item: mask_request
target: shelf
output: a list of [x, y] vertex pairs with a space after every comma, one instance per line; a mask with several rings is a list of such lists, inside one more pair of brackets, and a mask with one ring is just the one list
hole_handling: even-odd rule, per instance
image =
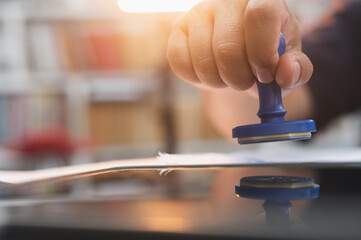
[[102, 101], [100, 102], [114, 101], [133, 102], [141, 99], [149, 93], [154, 92], [159, 89], [159, 85], [156, 81], [148, 80], [148, 83], [144, 83], [144, 81], [138, 80], [131, 78], [125, 78], [118, 81], [110, 79], [111, 80], [106, 80], [102, 79], [89, 81], [88, 85], [89, 89], [89, 100], [97, 102]]
[[120, 71], [108, 72], [92, 71], [72, 73], [52, 72], [45, 72], [39, 73], [35, 72], [11, 73], [0, 73], [0, 81], [2, 86], [0, 89], [0, 94], [4, 95], [19, 94], [35, 94], [39, 93], [56, 94], [65, 93], [67, 88], [80, 84], [83, 90], [91, 101], [135, 101], [139, 99], [147, 93], [156, 91], [159, 87], [159, 82], [156, 77], [156, 72], [153, 70], [143, 70], [137, 73], [130, 71]]
[[[60, 76], [54, 74], [51, 77], [52, 81], [44, 81], [49, 79], [49, 75], [45, 76], [46, 75], [38, 74], [21, 73], [0, 73], [0, 83], [2, 86], [0, 89], [0, 94], [6, 95], [17, 94], [40, 93], [45, 91], [49, 94], [55, 94], [63, 92], [63, 84], [59, 83], [61, 81], [53, 80]], [[38, 79], [34, 82], [33, 79]]]

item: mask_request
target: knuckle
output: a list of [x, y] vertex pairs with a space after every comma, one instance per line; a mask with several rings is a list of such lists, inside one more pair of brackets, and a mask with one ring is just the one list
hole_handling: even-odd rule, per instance
[[181, 49], [174, 44], [170, 44], [172, 43], [168, 44], [166, 55], [169, 62], [173, 63], [177, 63], [181, 58]]
[[255, 78], [251, 70], [246, 56], [244, 52], [242, 52], [240, 44], [235, 42], [229, 42], [220, 44], [215, 47], [214, 53], [218, 67], [219, 67], [220, 74], [224, 82], [231, 88], [237, 90], [247, 90], [253, 85]]
[[205, 58], [200, 59], [195, 62], [194, 61], [194, 66], [196, 73], [197, 77], [205, 84], [213, 88], [222, 88], [226, 86], [222, 80], [219, 75], [218, 69], [215, 63], [213, 58], [209, 57], [203, 57]]
[[250, 71], [243, 71], [243, 68], [240, 72], [239, 70], [238, 73], [233, 76], [229, 76], [227, 80], [224, 81], [228, 84], [226, 85], [230, 86], [233, 89], [243, 91], [248, 89], [253, 85], [255, 81], [255, 77], [251, 73], [247, 73]]
[[172, 70], [176, 76], [177, 76], [180, 78], [189, 82], [196, 82], [197, 80], [196, 78], [192, 76], [192, 69], [187, 65], [189, 65], [186, 61], [182, 56], [175, 54], [173, 56], [171, 52], [168, 56], [169, 65]]
[[170, 38], [168, 42], [167, 47], [166, 55], [168, 60], [172, 60], [171, 59], [176, 53], [174, 48], [173, 39]]
[[205, 74], [213, 74], [215, 72], [215, 68], [213, 59], [209, 58], [201, 58], [195, 62], [195, 67], [196, 65], [197, 70]]
[[222, 80], [219, 75], [218, 70], [215, 65], [211, 63], [207, 60], [205, 60], [203, 61], [198, 63], [195, 67], [198, 78], [203, 82], [209, 86], [216, 88], [224, 87], [225, 86]]
[[216, 46], [214, 52], [215, 57], [220, 65], [225, 66], [233, 65], [234, 63], [239, 62], [239, 58], [240, 59], [242, 54], [240, 49], [241, 49], [240, 45], [241, 44], [228, 42], [229, 43], [223, 43]]
[[242, 65], [239, 67], [228, 68], [222, 69], [220, 70], [220, 74], [224, 82], [233, 89], [238, 90], [246, 90], [250, 88], [252, 86], [256, 79], [250, 67], [248, 66]]

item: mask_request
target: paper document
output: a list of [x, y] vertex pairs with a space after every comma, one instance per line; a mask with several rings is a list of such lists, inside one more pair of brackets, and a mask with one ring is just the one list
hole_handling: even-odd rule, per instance
[[101, 162], [40, 170], [28, 171], [0, 171], [0, 182], [12, 184], [21, 184], [54, 179], [65, 180], [65, 179], [109, 172], [129, 170], [160, 169], [213, 168], [232, 167], [329, 167], [354, 167], [361, 168], [361, 148], [318, 149], [302, 148], [292, 148], [280, 149], [276, 149], [258, 150], [237, 152], [226, 154], [213, 153], [193, 154], [181, 154], [177, 155], [165, 154], [160, 153], [158, 157], [143, 159], [121, 160]]

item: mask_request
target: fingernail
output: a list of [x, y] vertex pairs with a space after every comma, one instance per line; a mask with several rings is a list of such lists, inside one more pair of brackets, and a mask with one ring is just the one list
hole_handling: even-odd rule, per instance
[[299, 83], [300, 77], [300, 66], [298, 62], [293, 63], [295, 64], [295, 70], [293, 78], [292, 85], [296, 85], [297, 86], [298, 81]]
[[261, 83], [269, 83], [273, 81], [273, 76], [270, 71], [266, 70], [257, 70], [256, 72], [256, 76]]

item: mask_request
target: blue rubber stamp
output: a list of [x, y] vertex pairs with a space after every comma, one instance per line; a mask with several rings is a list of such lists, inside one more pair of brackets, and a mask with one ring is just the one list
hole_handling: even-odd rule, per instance
[[[261, 121], [261, 123], [252, 125], [240, 126], [233, 128], [232, 133], [232, 138], [237, 138], [239, 144], [245, 144], [292, 140], [303, 140], [311, 138], [311, 133], [316, 131], [316, 126], [314, 121], [309, 119], [310, 120], [285, 121], [284, 118], [287, 112], [283, 105], [282, 100], [281, 90], [276, 81], [274, 81], [268, 84], [263, 84], [256, 80], [259, 96], [259, 110], [257, 114]], [[285, 38], [280, 33], [280, 42], [278, 50], [279, 56], [284, 55], [286, 48]]]

